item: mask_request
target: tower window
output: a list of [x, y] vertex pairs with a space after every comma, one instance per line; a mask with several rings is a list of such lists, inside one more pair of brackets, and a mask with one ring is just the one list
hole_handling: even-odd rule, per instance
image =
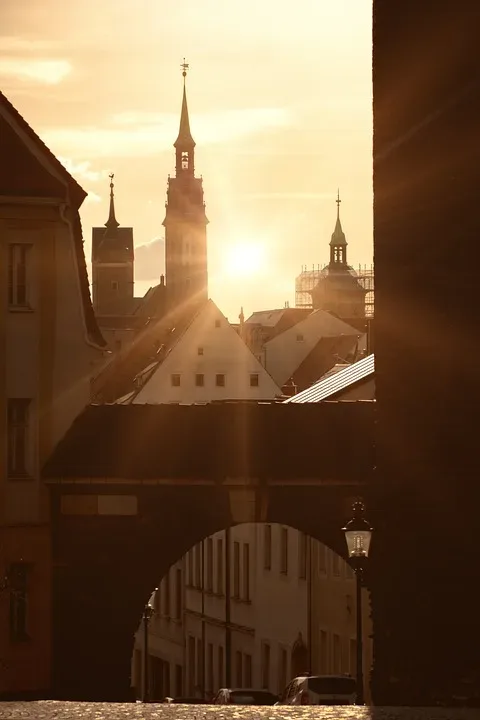
[[174, 387], [179, 387], [181, 383], [180, 382], [180, 374], [172, 374], [171, 377], [171, 385]]
[[258, 387], [259, 385], [259, 375], [255, 373], [256, 374], [250, 374], [250, 386], [253, 387]]
[[204, 348], [202, 347], [198, 347], [197, 349], [197, 353], [199, 356], [203, 356], [204, 354]]
[[189, 159], [188, 152], [182, 152], [181, 159], [182, 170], [183, 169], [188, 169], [189, 165]]
[[219, 387], [224, 387], [225, 385], [225, 375], [223, 374], [217, 374], [216, 377], [216, 386]]

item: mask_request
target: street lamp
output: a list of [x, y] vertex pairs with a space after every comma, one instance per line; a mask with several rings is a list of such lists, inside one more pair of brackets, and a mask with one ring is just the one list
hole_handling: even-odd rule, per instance
[[358, 501], [353, 504], [353, 517], [343, 529], [347, 545], [349, 562], [355, 572], [356, 578], [356, 602], [357, 664], [357, 705], [364, 705], [363, 659], [363, 638], [362, 615], [362, 582], [365, 563], [368, 557], [373, 529], [365, 518], [365, 507], [362, 501]]
[[142, 616], [144, 635], [144, 640], [143, 647], [144, 651], [143, 666], [143, 686], [142, 699], [144, 703], [148, 702], [149, 692], [149, 666], [148, 643], [148, 634], [149, 622], [155, 611], [156, 594], [159, 588], [155, 588], [144, 608]]

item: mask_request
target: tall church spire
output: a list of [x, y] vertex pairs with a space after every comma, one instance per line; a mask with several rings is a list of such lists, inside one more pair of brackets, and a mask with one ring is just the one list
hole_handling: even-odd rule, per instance
[[116, 219], [115, 215], [114, 200], [114, 191], [113, 193], [114, 185], [113, 180], [114, 176], [114, 172], [109, 176], [110, 180], [110, 199], [109, 216], [107, 221], [105, 225], [108, 231], [114, 232], [120, 225]]
[[337, 215], [335, 227], [331, 237], [330, 246], [330, 266], [344, 266], [348, 263], [346, 257], [347, 243], [346, 238], [342, 228], [339, 209], [341, 201], [338, 189], [336, 202], [337, 206]]
[[174, 145], [176, 152], [176, 173], [178, 177], [180, 174], [194, 176], [194, 154], [195, 142], [192, 137], [190, 128], [188, 108], [186, 92], [186, 76], [189, 65], [185, 60], [181, 64], [183, 80], [183, 94], [180, 121], [179, 133]]

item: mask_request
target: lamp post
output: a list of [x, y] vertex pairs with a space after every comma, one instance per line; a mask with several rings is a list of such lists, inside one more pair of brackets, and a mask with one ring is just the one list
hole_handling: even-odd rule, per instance
[[364, 705], [363, 657], [363, 636], [362, 613], [362, 591], [363, 571], [368, 557], [373, 529], [365, 518], [365, 508], [363, 502], [358, 501], [353, 504], [353, 517], [343, 529], [347, 545], [349, 562], [356, 574], [356, 630], [357, 638], [356, 642], [357, 660], [357, 705]]
[[144, 608], [142, 616], [144, 636], [143, 648], [144, 652], [143, 655], [143, 679], [142, 700], [144, 703], [148, 702], [149, 694], [149, 665], [148, 642], [148, 636], [149, 622], [155, 611], [156, 593], [159, 591], [157, 587], [152, 593]]

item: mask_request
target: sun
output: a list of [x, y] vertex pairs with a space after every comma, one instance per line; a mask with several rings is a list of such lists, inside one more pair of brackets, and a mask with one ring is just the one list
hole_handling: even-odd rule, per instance
[[265, 263], [265, 254], [263, 245], [261, 243], [252, 241], [240, 241], [226, 248], [224, 260], [224, 266], [226, 274], [231, 277], [240, 277], [247, 278], [258, 274], [264, 269]]

